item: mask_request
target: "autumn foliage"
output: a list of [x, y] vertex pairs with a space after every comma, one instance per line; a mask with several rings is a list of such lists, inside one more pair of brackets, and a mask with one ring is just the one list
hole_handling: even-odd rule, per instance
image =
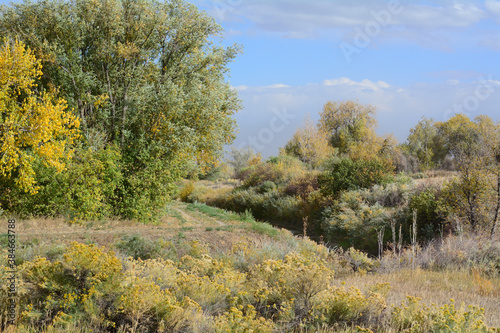
[[79, 119], [67, 111], [67, 105], [65, 101], [56, 97], [54, 91], [37, 91], [37, 82], [42, 74], [42, 66], [31, 50], [27, 49], [21, 41], [13, 41], [5, 40], [0, 47], [0, 111], [1, 115], [0, 122], [0, 177], [14, 178], [17, 185], [26, 192], [36, 193], [39, 188], [36, 182], [33, 164], [36, 158], [42, 160], [45, 164], [54, 167], [59, 173], [65, 169], [64, 158], [71, 156], [72, 146], [79, 137]]

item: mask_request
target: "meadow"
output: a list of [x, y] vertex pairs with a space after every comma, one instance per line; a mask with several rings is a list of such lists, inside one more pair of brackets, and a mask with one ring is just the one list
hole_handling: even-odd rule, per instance
[[[250, 213], [238, 214], [200, 204], [175, 201], [169, 205], [165, 216], [155, 224], [110, 220], [95, 222], [69, 223], [63, 219], [31, 219], [18, 221], [16, 259], [19, 274], [18, 287], [19, 307], [16, 326], [6, 326], [5, 308], [2, 314], [2, 327], [7, 332], [88, 332], [92, 331], [131, 332], [448, 332], [494, 332], [500, 325], [500, 276], [497, 272], [500, 243], [469, 238], [450, 237], [439, 244], [419, 249], [415, 256], [408, 247], [396, 256], [388, 250], [380, 260], [353, 249], [330, 248], [285, 230], [255, 220]], [[2, 275], [6, 276], [7, 253], [4, 246]], [[3, 305], [8, 300], [4, 285], [1, 294]]]

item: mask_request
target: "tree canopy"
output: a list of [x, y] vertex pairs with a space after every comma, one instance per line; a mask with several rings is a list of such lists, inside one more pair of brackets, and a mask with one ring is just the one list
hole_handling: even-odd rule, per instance
[[80, 122], [83, 136], [82, 146], [98, 150], [111, 145], [119, 147], [122, 164], [123, 184], [116, 191], [120, 205], [127, 207], [141, 205], [146, 201], [158, 206], [157, 198], [166, 198], [172, 190], [173, 181], [188, 171], [210, 165], [220, 156], [224, 145], [233, 142], [236, 124], [232, 116], [241, 107], [236, 93], [227, 81], [229, 73], [227, 66], [241, 50], [237, 45], [226, 47], [221, 45], [222, 28], [208, 15], [182, 0], [159, 1], [153, 0], [71, 0], [67, 1], [47, 0], [2, 6], [0, 12], [0, 33], [9, 38], [22, 40], [39, 60], [44, 72], [38, 83], [42, 89], [58, 88], [59, 96], [67, 101], [68, 110], [73, 110]]

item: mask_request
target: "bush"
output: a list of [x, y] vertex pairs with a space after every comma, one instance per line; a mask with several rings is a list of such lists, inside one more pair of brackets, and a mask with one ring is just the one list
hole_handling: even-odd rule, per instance
[[376, 184], [383, 185], [391, 182], [394, 171], [393, 167], [389, 162], [379, 159], [361, 159], [353, 160], [349, 158], [342, 158], [336, 163], [334, 163], [331, 169], [321, 174], [318, 180], [323, 195], [337, 197], [344, 191], [355, 190], [363, 188], [369, 188]]
[[250, 210], [253, 216], [257, 219], [272, 222], [278, 222], [281, 224], [287, 224], [291, 226], [296, 226], [302, 224], [301, 213], [301, 201], [299, 198], [282, 195], [279, 191], [274, 191], [263, 193], [258, 193], [251, 189], [237, 189], [214, 200], [213, 204], [220, 208], [241, 213]]
[[352, 287], [347, 290], [335, 287], [331, 287], [326, 290], [321, 292], [314, 300], [314, 310], [317, 323], [325, 323], [332, 326], [342, 323], [350, 325], [361, 324], [369, 325], [370, 323], [380, 319], [383, 312], [387, 306], [384, 298], [380, 293], [370, 292], [365, 296], [359, 289]]
[[431, 240], [437, 236], [443, 231], [445, 220], [440, 212], [438, 208], [439, 192], [437, 189], [430, 187], [414, 194], [409, 201], [409, 209], [411, 213], [414, 209], [417, 213], [417, 226], [418, 228], [417, 235], [420, 241], [427, 241]]
[[45, 216], [64, 216], [71, 220], [91, 220], [100, 219], [118, 214], [116, 203], [116, 191], [121, 185], [122, 180], [121, 165], [121, 155], [116, 147], [108, 146], [107, 148], [95, 149], [81, 147], [76, 149], [73, 159], [67, 161], [66, 170], [57, 174], [54, 169], [46, 166], [40, 162], [36, 164], [37, 181], [41, 188], [38, 193], [32, 195], [19, 191], [14, 185], [6, 193], [12, 195], [0, 198], [8, 200], [0, 204], [8, 210], [17, 213], [23, 217], [40, 215]]
[[421, 303], [419, 298], [408, 296], [407, 302], [402, 304], [401, 307], [396, 307], [392, 310], [391, 317], [391, 323], [398, 331], [407, 332], [461, 332], [465, 333], [484, 332], [495, 332], [495, 329], [489, 329], [484, 322], [484, 309], [474, 306], [469, 306], [466, 310], [462, 308], [456, 309], [454, 301], [441, 307], [433, 305], [429, 307]]
[[371, 205], [363, 199], [363, 191], [350, 191], [342, 194], [339, 203], [336, 207], [326, 209], [323, 216], [322, 226], [328, 240], [341, 246], [346, 249], [352, 246], [358, 249], [368, 252], [372, 254], [376, 254], [378, 249], [377, 236], [377, 230], [384, 228], [389, 231], [389, 223], [391, 211], [377, 203]]
[[124, 236], [120, 242], [116, 246], [119, 250], [125, 254], [125, 255], [133, 257], [135, 259], [140, 259], [145, 260], [154, 258], [159, 257], [161, 252], [161, 248], [159, 244], [149, 239], [145, 239], [142, 235], [138, 234], [128, 236]]

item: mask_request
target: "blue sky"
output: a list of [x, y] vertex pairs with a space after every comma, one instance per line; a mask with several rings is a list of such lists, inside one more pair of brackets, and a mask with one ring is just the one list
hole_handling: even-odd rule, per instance
[[212, 15], [225, 29], [225, 44], [240, 43], [245, 50], [231, 66], [230, 84], [238, 90], [244, 107], [236, 116], [241, 130], [234, 144], [238, 148], [249, 145], [266, 156], [278, 154], [278, 147], [282, 147], [308, 114], [314, 120], [318, 119], [323, 104], [330, 100], [358, 99], [361, 103], [372, 104], [378, 108], [378, 133], [382, 135], [392, 133], [403, 143], [411, 129], [423, 115], [441, 122], [458, 112], [466, 113], [472, 118], [480, 114], [486, 114], [500, 121], [500, 1], [456, 1], [303, 0], [192, 0], [190, 2]]
[[214, 17], [225, 29], [223, 44], [230, 45], [236, 43], [243, 46], [244, 51], [231, 66], [230, 84], [238, 91], [244, 107], [236, 116], [239, 126], [239, 134], [233, 146], [242, 148], [250, 146], [265, 156], [276, 155], [308, 114], [316, 121], [323, 106], [328, 100], [356, 99], [362, 103], [375, 105], [378, 110], [378, 133], [382, 135], [392, 133], [403, 143], [411, 129], [423, 115], [441, 122], [457, 112], [464, 112], [472, 118], [480, 114], [486, 114], [500, 121], [500, 0], [475, 1], [451, 0], [418, 1], [408, 0], [187, 0]]

